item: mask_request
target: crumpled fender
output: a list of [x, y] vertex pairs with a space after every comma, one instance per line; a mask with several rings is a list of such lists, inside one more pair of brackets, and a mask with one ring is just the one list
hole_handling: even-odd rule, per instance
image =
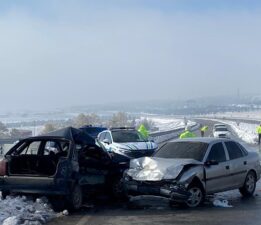
[[193, 180], [194, 178], [198, 178], [198, 179], [201, 183], [204, 188], [205, 188], [204, 175], [204, 166], [202, 165], [196, 165], [190, 164], [192, 165], [185, 165], [187, 166], [183, 168], [183, 170], [179, 176], [179, 177], [178, 181], [183, 184], [184, 184], [186, 188]]

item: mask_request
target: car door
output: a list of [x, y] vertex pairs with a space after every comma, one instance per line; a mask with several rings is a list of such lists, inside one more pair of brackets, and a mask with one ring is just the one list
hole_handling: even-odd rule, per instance
[[232, 141], [226, 141], [225, 144], [228, 153], [229, 159], [230, 168], [231, 176], [231, 188], [234, 187], [241, 187], [244, 183], [247, 172], [247, 160], [245, 156], [245, 154], [236, 142]]
[[211, 161], [216, 161], [218, 165], [206, 165], [206, 163], [205, 163], [206, 191], [208, 193], [212, 193], [222, 191], [227, 189], [230, 183], [230, 179], [229, 177], [230, 173], [230, 169], [228, 161], [228, 157], [223, 144], [222, 142], [217, 142], [219, 143], [214, 143], [210, 148], [208, 155], [205, 162], [206, 162]]
[[79, 153], [79, 159], [80, 173], [79, 184], [84, 185], [92, 185], [92, 187], [103, 184], [105, 184], [107, 175], [109, 171], [111, 164], [111, 160], [107, 152], [106, 152], [101, 148], [97, 146], [87, 146], [83, 148], [82, 148]]
[[[8, 162], [8, 175], [4, 179], [6, 187], [10, 187], [10, 190], [14, 188], [20, 191], [24, 191], [41, 190], [47, 190], [52, 187], [54, 180], [52, 176], [48, 176], [47, 174], [43, 175], [41, 174], [39, 165], [40, 159], [39, 154], [44, 144], [44, 142], [40, 140], [34, 140], [36, 141], [26, 142], [19, 147], [18, 154], [14, 154], [6, 155]], [[50, 168], [48, 164], [45, 164], [46, 168]]]

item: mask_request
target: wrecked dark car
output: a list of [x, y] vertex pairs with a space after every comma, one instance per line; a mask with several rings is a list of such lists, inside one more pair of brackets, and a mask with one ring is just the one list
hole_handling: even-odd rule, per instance
[[0, 189], [3, 197], [11, 193], [23, 193], [43, 195], [49, 196], [51, 201], [55, 204], [60, 204], [56, 207], [62, 207], [63, 205], [72, 209], [79, 209], [82, 204], [83, 198], [100, 191], [117, 191], [117, 186], [123, 172], [126, 168], [125, 164], [115, 164], [106, 151], [102, 147], [98, 146], [94, 139], [84, 132], [78, 129], [69, 127], [52, 132], [42, 136], [38, 136], [24, 139], [20, 141], [6, 153], [4, 157], [0, 162]]
[[91, 136], [91, 137], [96, 138], [97, 138], [99, 133], [105, 130], [107, 130], [107, 128], [98, 126], [86, 125], [81, 127], [78, 129], [82, 130]]
[[181, 203], [191, 207], [195, 207], [199, 205], [203, 202], [206, 195], [238, 188], [243, 196], [252, 196], [255, 190], [256, 183], [260, 178], [261, 168], [258, 153], [254, 152], [249, 152], [239, 143], [235, 141], [226, 139], [204, 138], [193, 138], [189, 139], [181, 139], [166, 143], [155, 153], [153, 157], [145, 157], [131, 160], [129, 169], [124, 174], [124, 187], [127, 195], [154, 195], [168, 198], [171, 204]]

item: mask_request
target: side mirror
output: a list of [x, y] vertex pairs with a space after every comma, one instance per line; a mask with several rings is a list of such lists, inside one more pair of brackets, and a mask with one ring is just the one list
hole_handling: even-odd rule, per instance
[[104, 139], [103, 142], [106, 144], [111, 144], [111, 143], [108, 139]]
[[218, 161], [214, 160], [209, 160], [205, 162], [206, 167], [207, 166], [217, 165], [220, 163]]

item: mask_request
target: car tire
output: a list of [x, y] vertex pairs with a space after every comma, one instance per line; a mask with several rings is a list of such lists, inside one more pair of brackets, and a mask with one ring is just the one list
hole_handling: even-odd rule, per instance
[[203, 203], [204, 199], [204, 192], [201, 186], [197, 183], [193, 183], [188, 186], [187, 191], [191, 193], [191, 197], [185, 202], [185, 205], [190, 208], [194, 208], [199, 206]]
[[66, 203], [65, 196], [53, 196], [49, 197], [49, 200], [51, 204], [54, 211], [56, 212], [60, 212], [66, 208]]
[[75, 185], [74, 188], [73, 188], [68, 200], [68, 206], [71, 211], [74, 211], [80, 209], [82, 205], [83, 200], [83, 196], [82, 189], [80, 186], [81, 185]]
[[242, 196], [247, 197], [251, 197], [255, 191], [256, 187], [256, 175], [254, 171], [251, 171], [247, 174], [243, 187], [242, 186], [239, 190], [242, 195]]

